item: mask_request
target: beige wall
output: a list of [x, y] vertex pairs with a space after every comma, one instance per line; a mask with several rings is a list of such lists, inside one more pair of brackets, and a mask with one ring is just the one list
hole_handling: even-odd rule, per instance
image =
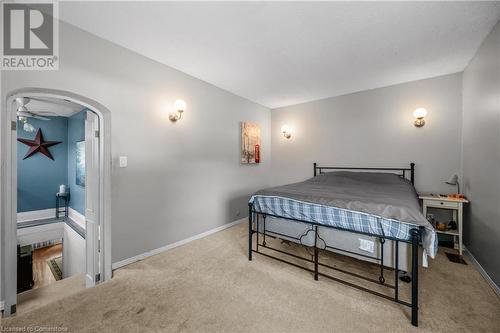
[[[261, 106], [66, 24], [60, 24], [60, 67], [58, 71], [11, 71], [2, 73], [2, 94], [4, 98], [9, 91], [24, 87], [34, 87], [60, 89], [82, 95], [101, 103], [111, 111], [112, 141], [112, 261], [116, 262], [175, 242], [209, 230], [246, 216], [248, 199], [251, 193], [269, 184], [270, 164], [270, 110]], [[240, 121], [254, 121], [262, 125], [262, 164], [245, 166], [239, 163]], [[170, 123], [167, 115], [174, 101], [180, 97], [186, 101], [187, 109], [179, 123]], [[118, 168], [117, 158], [123, 155], [128, 156], [128, 168]]]
[[464, 191], [471, 202], [466, 211], [466, 218], [464, 224], [464, 234], [466, 246], [497, 285], [500, 286], [500, 260], [498, 256], [500, 252], [500, 87], [500, 22], [495, 27], [482, 44], [475, 56], [465, 70], [463, 76], [463, 175]]
[[[451, 192], [456, 191], [454, 187], [444, 184], [451, 174], [459, 172], [460, 166], [461, 118], [462, 101], [461, 90], [461, 73], [449, 75], [341, 96], [272, 110], [272, 183], [279, 184], [302, 180], [312, 176], [312, 165], [314, 161], [322, 165], [365, 166], [377, 167], [388, 166], [407, 166], [412, 161], [416, 163], [416, 188], [420, 191]], [[418, 107], [425, 107], [428, 111], [425, 127], [414, 128], [412, 112]], [[295, 127], [295, 132], [289, 141], [280, 134], [280, 128], [284, 123]]]

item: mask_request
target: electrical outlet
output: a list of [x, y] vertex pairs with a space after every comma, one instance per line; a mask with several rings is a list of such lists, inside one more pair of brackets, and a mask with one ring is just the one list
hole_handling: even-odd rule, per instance
[[359, 249], [372, 253], [374, 252], [374, 243], [373, 241], [359, 238], [360, 246], [359, 244]]

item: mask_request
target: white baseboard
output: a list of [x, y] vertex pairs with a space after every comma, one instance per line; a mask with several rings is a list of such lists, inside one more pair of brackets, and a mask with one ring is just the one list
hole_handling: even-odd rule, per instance
[[37, 220], [55, 218], [56, 214], [55, 208], [51, 208], [49, 209], [30, 211], [17, 213], [17, 222], [24, 222]]
[[70, 207], [69, 206], [68, 217], [85, 229], [86, 228], [85, 217], [85, 216], [80, 213], [72, 208]]
[[472, 263], [479, 272], [488, 283], [495, 292], [496, 293], [499, 298], [500, 296], [500, 287], [497, 285], [495, 283], [484, 269], [477, 260], [468, 249], [464, 246], [465, 253], [469, 258]]
[[114, 270], [119, 268], [133, 263], [138, 261], [163, 252], [177, 247], [188, 243], [198, 239], [202, 238], [231, 227], [238, 224], [243, 222], [248, 221], [248, 218], [243, 218], [224, 225], [207, 231], [197, 235], [188, 238], [153, 250], [116, 262], [112, 264], [112, 269]]

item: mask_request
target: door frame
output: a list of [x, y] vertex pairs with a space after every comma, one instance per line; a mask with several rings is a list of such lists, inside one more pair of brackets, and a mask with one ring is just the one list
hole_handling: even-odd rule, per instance
[[112, 276], [111, 245], [111, 112], [105, 107], [99, 103], [83, 96], [66, 91], [42, 88], [21, 88], [8, 93], [3, 104], [3, 110], [0, 114], [0, 150], [1, 162], [0, 185], [0, 269], [0, 300], [3, 301], [4, 309], [3, 315], [8, 316], [16, 312], [17, 296], [17, 178], [16, 140], [17, 134], [13, 135], [10, 122], [18, 120], [15, 111], [15, 97], [47, 97], [64, 99], [84, 106], [98, 115], [100, 124], [99, 181], [99, 213], [102, 262], [100, 266], [101, 276], [101, 282], [109, 280]]

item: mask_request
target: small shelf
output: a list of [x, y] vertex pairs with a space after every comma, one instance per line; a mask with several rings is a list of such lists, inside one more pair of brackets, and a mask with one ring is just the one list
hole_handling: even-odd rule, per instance
[[436, 229], [437, 234], [438, 233], [450, 235], [457, 236], [459, 236], [459, 234], [458, 230], [454, 230], [440, 231]]

